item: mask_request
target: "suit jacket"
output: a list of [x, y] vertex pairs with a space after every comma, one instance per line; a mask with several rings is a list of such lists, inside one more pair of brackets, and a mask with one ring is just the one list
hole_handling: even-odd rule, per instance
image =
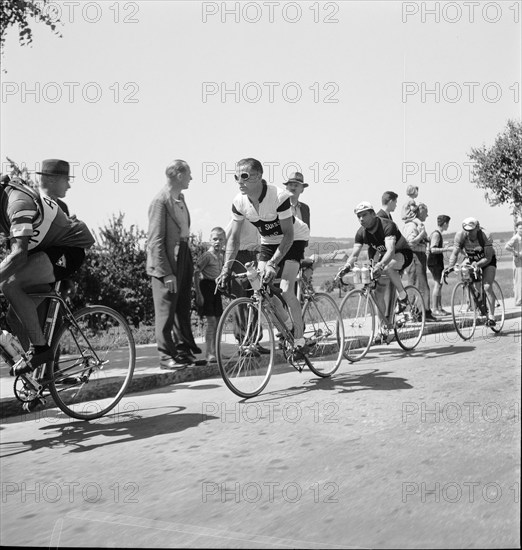
[[[173, 199], [167, 186], [156, 195], [150, 205], [148, 213], [149, 221], [147, 248], [147, 258], [146, 267], [148, 275], [160, 278], [173, 274], [177, 274], [177, 262], [176, 247], [180, 242], [181, 227], [180, 222], [177, 218]], [[180, 199], [187, 208], [183, 195], [180, 195]], [[190, 214], [189, 216], [189, 227], [190, 225]]]
[[377, 217], [388, 219], [393, 221], [391, 215], [383, 209], [382, 209], [377, 212]]
[[310, 230], [310, 209], [308, 205], [304, 203], [299, 201], [298, 204], [299, 204], [302, 218], [302, 220], [308, 227]]

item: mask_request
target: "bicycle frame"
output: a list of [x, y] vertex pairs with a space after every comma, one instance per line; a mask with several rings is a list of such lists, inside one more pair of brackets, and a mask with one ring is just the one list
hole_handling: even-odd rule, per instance
[[386, 277], [387, 281], [387, 286], [385, 290], [391, 290], [388, 303], [389, 307], [389, 311], [388, 315], [385, 314], [375, 297], [375, 295], [378, 283], [378, 279], [371, 279], [370, 283], [365, 283], [361, 290], [367, 299], [371, 300], [376, 309], [380, 320], [385, 323], [386, 329], [392, 329], [395, 316], [395, 308], [397, 297], [396, 289], [390, 279]]

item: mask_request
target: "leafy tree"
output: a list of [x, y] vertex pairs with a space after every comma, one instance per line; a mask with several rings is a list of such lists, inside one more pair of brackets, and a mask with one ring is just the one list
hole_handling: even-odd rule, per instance
[[521, 121], [508, 120], [507, 125], [503, 132], [498, 135], [493, 146], [487, 150], [485, 145], [479, 148], [472, 148], [469, 158], [475, 163], [473, 169], [473, 181], [478, 187], [486, 190], [485, 197], [491, 206], [502, 204], [510, 205], [515, 217], [522, 217], [522, 125]]
[[55, 35], [62, 36], [58, 30], [56, 24], [59, 20], [50, 13], [50, 0], [41, 0], [37, 2], [33, 0], [2, 0], [0, 10], [0, 54], [3, 55], [7, 31], [9, 27], [17, 25], [19, 30], [19, 42], [22, 46], [31, 44], [33, 39], [33, 34], [30, 26], [31, 20], [38, 22], [42, 22], [49, 27]]

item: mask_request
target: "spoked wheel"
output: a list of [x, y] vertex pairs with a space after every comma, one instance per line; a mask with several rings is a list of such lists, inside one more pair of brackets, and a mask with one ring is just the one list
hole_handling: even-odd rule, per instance
[[331, 376], [339, 367], [343, 357], [344, 331], [341, 315], [335, 301], [325, 293], [315, 293], [313, 297], [305, 304], [302, 314], [304, 325], [304, 336], [307, 341], [305, 353], [309, 361], [308, 366], [312, 372], [318, 376], [325, 377]]
[[[216, 353], [219, 368], [224, 381], [228, 388], [238, 396], [246, 398], [258, 395], [266, 386], [270, 378], [274, 362], [275, 348], [273, 330], [264, 311], [260, 309], [257, 300], [245, 297], [241, 297], [231, 302], [225, 309], [218, 324], [216, 339]], [[259, 353], [259, 346], [270, 352], [268, 353]]]
[[496, 333], [500, 333], [504, 325], [505, 317], [505, 307], [503, 295], [502, 291], [496, 280], [492, 285], [492, 289], [495, 296], [495, 315], [496, 325], [489, 328]]
[[475, 331], [477, 320], [477, 312], [474, 298], [468, 285], [460, 282], [454, 286], [451, 298], [451, 310], [454, 326], [458, 334], [463, 340], [467, 340], [471, 339]]
[[407, 308], [399, 314], [394, 313], [394, 330], [397, 341], [402, 348], [407, 351], [413, 350], [421, 341], [425, 324], [425, 308], [422, 296], [419, 290], [412, 286], [406, 286], [405, 290], [407, 294], [408, 302]]
[[54, 362], [47, 364], [47, 369], [53, 371], [52, 380], [49, 385], [50, 392], [57, 406], [66, 414], [74, 418], [85, 420], [96, 419], [106, 414], [115, 407], [130, 386], [135, 366], [135, 345], [131, 330], [122, 315], [108, 307], [102, 306], [88, 306], [74, 313], [75, 324], [67, 321], [61, 326], [54, 343]]
[[340, 310], [341, 316], [343, 323], [345, 336], [344, 355], [350, 362], [356, 362], [363, 358], [367, 353], [373, 341], [375, 333], [375, 309], [371, 300], [360, 289], [354, 289], [347, 294], [341, 303]]

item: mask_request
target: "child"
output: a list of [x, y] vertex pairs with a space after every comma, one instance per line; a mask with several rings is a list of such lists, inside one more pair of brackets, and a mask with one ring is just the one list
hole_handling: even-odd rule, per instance
[[409, 198], [406, 204], [402, 206], [401, 218], [405, 221], [407, 220], [409, 212], [412, 210], [416, 210], [417, 205], [415, 200], [418, 196], [418, 190], [419, 190], [418, 186], [408, 185], [407, 190], [406, 188], [406, 193]]
[[224, 229], [220, 227], [216, 227], [211, 230], [210, 241], [210, 247], [198, 260], [195, 267], [194, 276], [194, 283], [196, 294], [196, 304], [202, 308], [203, 315], [206, 317], [207, 325], [205, 337], [206, 345], [206, 357], [207, 363], [216, 363], [215, 347], [217, 323], [223, 311], [221, 298], [221, 294], [216, 292], [216, 285], [215, 280], [221, 272], [223, 266], [224, 252], [226, 237]]

